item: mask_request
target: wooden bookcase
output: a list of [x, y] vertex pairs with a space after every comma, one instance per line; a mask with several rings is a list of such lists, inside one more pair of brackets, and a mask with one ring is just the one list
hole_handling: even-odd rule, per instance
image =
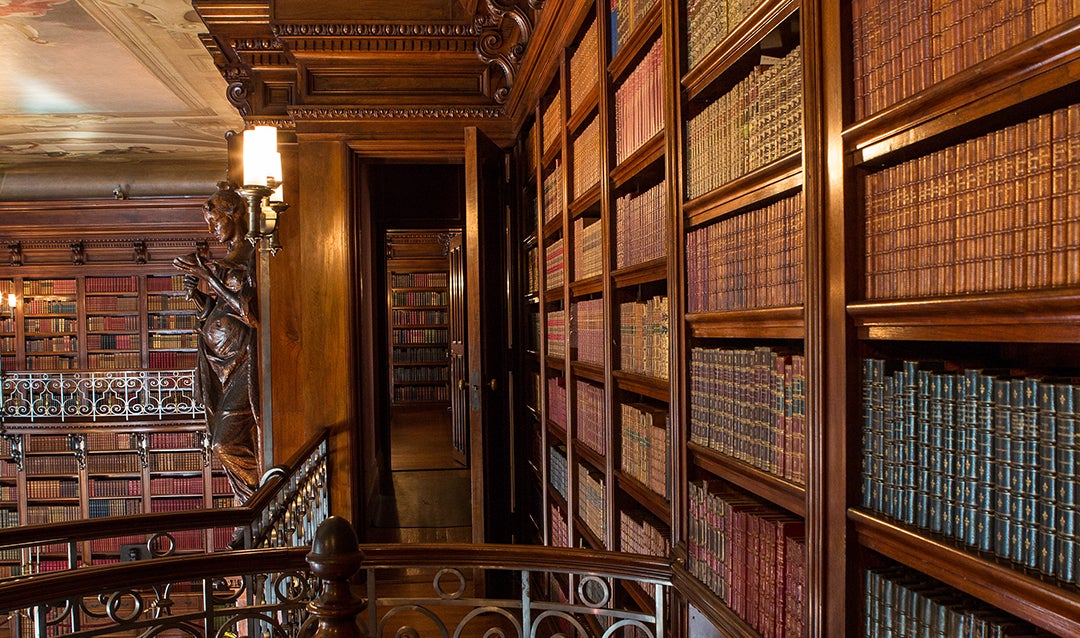
[[[519, 476], [528, 535], [547, 543], [668, 554], [676, 558], [676, 627], [701, 632], [704, 619], [721, 635], [856, 635], [893, 607], [895, 591], [931, 609], [946, 591], [970, 622], [1020, 621], [1063, 636], [1080, 633], [1080, 600], [1075, 553], [1077, 522], [1073, 392], [1080, 341], [1073, 321], [1080, 282], [1080, 51], [1075, 46], [1080, 10], [1074, 3], [909, 3], [892, 0], [718, 3], [684, 0], [610, 4], [584, 1], [557, 4], [561, 49], [539, 64], [538, 96], [518, 138], [521, 178], [520, 268], [524, 274], [539, 260], [539, 285], [519, 276], [521, 318], [519, 439], [527, 459]], [[751, 588], [741, 574], [748, 569], [770, 585]], [[986, 392], [963, 394], [965, 378]], [[948, 525], [941, 512], [959, 513], [961, 522]], [[970, 528], [991, 529], [983, 543]]]
[[393, 405], [404, 406], [414, 405], [447, 404], [450, 400], [449, 358], [450, 354], [450, 277], [446, 238], [447, 232], [387, 232], [388, 258], [386, 262], [390, 360], [390, 400]]

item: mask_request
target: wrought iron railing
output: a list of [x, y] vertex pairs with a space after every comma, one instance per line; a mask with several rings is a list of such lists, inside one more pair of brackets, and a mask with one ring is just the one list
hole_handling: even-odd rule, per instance
[[196, 373], [192, 370], [115, 370], [111, 371], [88, 371], [4, 372], [0, 392], [0, 412], [4, 419], [17, 419], [32, 422], [46, 420], [63, 422], [69, 420], [90, 421], [107, 420], [201, 418], [205, 412], [194, 391]]
[[0, 552], [19, 552], [28, 559], [45, 551], [65, 554], [67, 569], [81, 567], [78, 558], [84, 543], [110, 538], [140, 536], [146, 539], [140, 555], [159, 558], [176, 554], [176, 535], [193, 530], [205, 532], [218, 528], [238, 529], [244, 548], [261, 548], [308, 545], [319, 524], [329, 516], [328, 457], [328, 433], [324, 430], [314, 437], [287, 462], [265, 473], [260, 487], [243, 507], [166, 512], [24, 526], [0, 529]]
[[[511, 637], [574, 636], [663, 638], [672, 572], [667, 560], [612, 552], [531, 546], [432, 544], [358, 545], [349, 524], [333, 516], [320, 527], [311, 547], [278, 548], [194, 556], [167, 557], [136, 563], [41, 575], [20, 583], [0, 583], [0, 614], [31, 605], [32, 636], [68, 636], [80, 638], [117, 634], [151, 636], [170, 630], [189, 636], [265, 635], [277, 638], [371, 636], [460, 636]], [[402, 595], [399, 574], [433, 574], [430, 587]], [[278, 595], [274, 601], [265, 596], [270, 590]]]

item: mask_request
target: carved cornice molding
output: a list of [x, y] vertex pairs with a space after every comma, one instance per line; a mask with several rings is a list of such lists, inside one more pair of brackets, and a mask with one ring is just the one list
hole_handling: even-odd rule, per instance
[[289, 107], [289, 113], [293, 120], [323, 121], [332, 120], [351, 121], [355, 120], [416, 119], [436, 119], [440, 120], [457, 119], [469, 119], [492, 120], [506, 117], [505, 109], [501, 107], [424, 107], [402, 108], [395, 107], [377, 108], [298, 107]]
[[470, 38], [480, 34], [482, 28], [475, 23], [395, 24], [369, 23], [343, 24], [313, 23], [315, 24], [274, 24], [272, 28], [276, 36], [290, 38], [395, 38], [408, 37], [412, 38], [435, 37], [443, 38], [447, 37]]
[[222, 69], [222, 74], [227, 83], [226, 95], [228, 102], [237, 109], [241, 116], [247, 116], [251, 110], [249, 101], [252, 94], [252, 82], [248, 68], [238, 65], [229, 65]]
[[[477, 53], [481, 60], [498, 72], [493, 78], [490, 97], [500, 104], [506, 103], [515, 80], [516, 74], [532, 35], [533, 25], [529, 10], [516, 4], [519, 0], [511, 0], [505, 4], [499, 0], [485, 0], [487, 15], [477, 15], [475, 22], [481, 29]], [[528, 5], [535, 10], [532, 0]]]

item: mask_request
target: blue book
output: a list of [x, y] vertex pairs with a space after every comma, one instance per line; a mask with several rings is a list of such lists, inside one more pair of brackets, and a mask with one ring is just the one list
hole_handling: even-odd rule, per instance
[[1076, 570], [1076, 540], [1077, 524], [1076, 477], [1077, 468], [1075, 399], [1077, 390], [1071, 383], [1055, 384], [1056, 442], [1056, 454], [1055, 463], [1057, 472], [1056, 485], [1057, 498], [1055, 505], [1056, 522], [1054, 527], [1056, 558], [1055, 572], [1058, 578], [1067, 582], [1075, 582], [1080, 570]]
[[1045, 574], [1053, 576], [1056, 572], [1055, 548], [1056, 490], [1057, 461], [1056, 446], [1057, 441], [1055, 400], [1056, 388], [1054, 383], [1040, 382], [1038, 389], [1037, 452], [1037, 549], [1038, 559], [1036, 567]]

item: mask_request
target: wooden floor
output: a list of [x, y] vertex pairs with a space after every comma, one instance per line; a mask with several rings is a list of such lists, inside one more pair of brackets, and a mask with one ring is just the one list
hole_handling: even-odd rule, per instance
[[394, 409], [391, 416], [391, 476], [386, 479], [369, 520], [367, 538], [368, 542], [471, 542], [469, 469], [454, 460], [452, 451], [450, 411], [444, 407], [430, 409]]

